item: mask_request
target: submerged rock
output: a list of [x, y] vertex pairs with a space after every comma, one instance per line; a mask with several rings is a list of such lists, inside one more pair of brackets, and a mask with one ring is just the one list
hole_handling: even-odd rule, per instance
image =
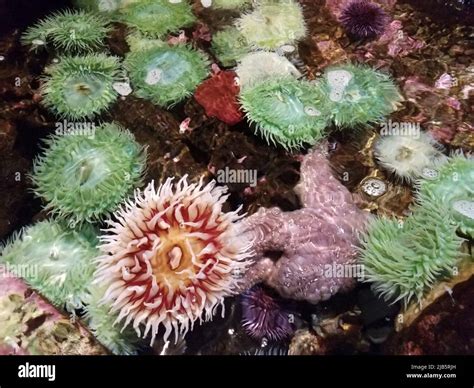
[[397, 318], [399, 332], [392, 336], [385, 346], [386, 353], [401, 355], [470, 355], [474, 353], [474, 265], [471, 260], [459, 268], [459, 275], [450, 281], [441, 283], [431, 291], [423, 301], [421, 310], [419, 305], [414, 305]]
[[99, 355], [108, 353], [81, 324], [78, 320], [64, 316], [30, 288], [20, 279], [7, 272], [2, 265], [0, 280], [0, 355], [17, 355], [21, 354], [40, 355]]

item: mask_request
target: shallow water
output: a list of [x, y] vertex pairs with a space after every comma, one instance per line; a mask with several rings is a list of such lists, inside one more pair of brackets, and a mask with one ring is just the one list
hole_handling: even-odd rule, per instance
[[[414, 123], [438, 141], [445, 155], [457, 149], [467, 153], [474, 151], [473, 105], [474, 77], [473, 20], [474, 6], [471, 1], [425, 0], [400, 1], [380, 0], [392, 20], [380, 38], [372, 41], [355, 41], [350, 39], [336, 18], [343, 0], [300, 0], [308, 32], [287, 57], [309, 81], [318, 80], [326, 66], [347, 62], [363, 62], [375, 69], [391, 74], [404, 99], [400, 107], [385, 119], [395, 123]], [[350, 290], [315, 304], [304, 301], [281, 298], [271, 287], [263, 286], [266, 293], [276, 299], [292, 325], [292, 335], [280, 341], [252, 338], [242, 324], [242, 295], [226, 297], [224, 318], [219, 309], [212, 322], [198, 325], [176, 344], [166, 343], [158, 336], [153, 346], [143, 345], [139, 354], [253, 354], [257, 351], [290, 354], [474, 354], [472, 304], [448, 305], [449, 296], [435, 287], [438, 298], [429, 299], [429, 315], [437, 318], [432, 320], [422, 316], [396, 334], [397, 321], [417, 313], [410, 311], [404, 315], [401, 303], [389, 304], [375, 296], [368, 283], [358, 283]], [[145, 182], [162, 183], [167, 177], [188, 175], [193, 183], [203, 176], [206, 182], [216, 178], [217, 172], [227, 169], [257, 171], [257, 185], [229, 179], [225, 182], [230, 194], [223, 207], [226, 212], [241, 207], [249, 216], [261, 208], [278, 207], [287, 213], [302, 208], [302, 201], [294, 189], [301, 177], [301, 163], [310, 146], [293, 152], [265, 142], [245, 119], [234, 126], [206, 114], [206, 110], [191, 96], [168, 108], [159, 107], [132, 94], [117, 99], [107, 112], [94, 119], [96, 123], [113, 121], [129, 129], [139, 144], [147, 147], [148, 156]], [[0, 239], [6, 241], [22, 228], [50, 217], [44, 209], [44, 203], [34, 194], [29, 176], [33, 167], [33, 161], [41, 152], [43, 140], [55, 133], [60, 119], [42, 105], [40, 87], [46, 66], [51, 65], [58, 57], [54, 50], [33, 52], [19, 43], [23, 30], [53, 11], [70, 5], [66, 1], [32, 2], [18, 0], [13, 2], [0, 1], [0, 147], [1, 153], [0, 178]], [[351, 193], [358, 208], [375, 215], [405, 219], [413, 202], [413, 186], [394, 178], [376, 163], [372, 149], [380, 128], [375, 125], [359, 125], [343, 132], [330, 125], [326, 150], [334, 175]], [[204, 9], [197, 0], [192, 7], [198, 22], [183, 31], [187, 43], [207, 53], [211, 63], [218, 63], [210, 49], [213, 34], [239, 16], [239, 12]], [[472, 273], [472, 263], [446, 285], [454, 287], [454, 298], [459, 301], [468, 301], [474, 291], [473, 282], [466, 274]], [[125, 37], [127, 28], [116, 22], [107, 39], [107, 47], [111, 54], [123, 57], [129, 50]], [[369, 195], [366, 183], [372, 177], [383, 183], [384, 195]], [[274, 263], [280, 259], [283, 250], [271, 249], [266, 253]], [[305, 111], [297, 98], [290, 100], [296, 116]], [[86, 354], [109, 351], [85, 348], [80, 351]], [[463, 250], [470, 253], [472, 241], [466, 239]], [[62, 308], [57, 308], [64, 316], [58, 319], [68, 322], [68, 315]], [[84, 338], [91, 335], [83, 328], [77, 329]], [[178, 33], [169, 35], [170, 41], [180, 38]], [[78, 317], [86, 321], [79, 309]], [[4, 353], [12, 353], [7, 346]]]

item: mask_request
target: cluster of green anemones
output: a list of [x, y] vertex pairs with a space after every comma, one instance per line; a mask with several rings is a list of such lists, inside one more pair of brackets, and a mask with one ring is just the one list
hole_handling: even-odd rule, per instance
[[32, 27], [28, 28], [22, 37], [23, 44], [28, 45], [35, 49], [51, 45], [57, 52], [69, 54], [73, 54], [96, 51], [103, 48], [105, 39], [110, 29], [108, 26], [108, 20], [100, 15], [83, 11], [76, 11], [66, 10], [52, 14]]
[[60, 57], [59, 63], [51, 65], [47, 71], [48, 75], [44, 78], [44, 82], [41, 89], [44, 105], [58, 115], [72, 120], [90, 118], [108, 109], [111, 104], [115, 101], [118, 95], [113, 86], [119, 79], [119, 58], [102, 54], [90, 54], [85, 56]]
[[438, 170], [425, 170], [426, 178], [419, 183], [420, 188], [417, 197], [418, 204], [413, 208], [413, 214], [402, 223], [395, 220], [380, 218], [374, 221], [362, 239], [361, 261], [364, 266], [366, 280], [373, 283], [374, 290], [386, 299], [392, 301], [402, 300], [406, 306], [413, 300], [420, 302], [425, 294], [438, 280], [455, 274], [458, 263], [462, 256], [460, 248], [464, 240], [457, 232], [465, 233], [472, 237], [474, 192], [474, 161], [459, 155], [451, 158], [440, 166]]
[[401, 97], [397, 88], [388, 76], [365, 66], [348, 65], [339, 67], [327, 69], [321, 81], [310, 83], [292, 77], [285, 79], [277, 77], [268, 77], [252, 86], [242, 88], [241, 97], [242, 106], [249, 120], [255, 123], [263, 137], [288, 148], [300, 147], [304, 143], [313, 144], [323, 136], [324, 130], [332, 122], [339, 126], [348, 127], [377, 121], [394, 110]]
[[184, 45], [169, 46], [169, 44], [148, 49], [130, 52], [125, 59], [125, 66], [129, 73], [130, 79], [135, 90], [135, 94], [139, 97], [149, 100], [158, 105], [163, 106], [171, 106], [192, 94], [197, 86], [207, 77], [209, 64], [205, 55], [199, 51], [190, 48]]
[[98, 241], [97, 236], [98, 230], [88, 225], [76, 230], [70, 229], [62, 223], [54, 221], [43, 221], [26, 228], [12, 239], [1, 251], [0, 262], [6, 264], [16, 275], [25, 279], [29, 285], [58, 307], [72, 311], [83, 306], [88, 297], [87, 287], [92, 280], [95, 269], [94, 259], [100, 254], [97, 248]]
[[54, 136], [47, 140], [44, 154], [35, 161], [32, 179], [35, 186], [35, 193], [46, 201], [46, 209], [59, 218], [68, 220], [72, 224], [87, 222], [93, 222], [101, 219], [115, 209], [123, 200], [127, 198], [140, 183], [145, 167], [145, 154], [142, 148], [134, 139], [130, 132], [114, 124], [104, 124], [96, 129], [94, 135], [89, 137], [79, 136]]

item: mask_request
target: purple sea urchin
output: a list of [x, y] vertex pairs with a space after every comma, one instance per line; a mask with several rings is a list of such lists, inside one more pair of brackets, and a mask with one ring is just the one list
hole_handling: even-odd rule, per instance
[[266, 338], [272, 341], [280, 341], [290, 336], [294, 331], [290, 318], [290, 314], [283, 309], [276, 300], [267, 294], [262, 288], [257, 286], [248, 291], [242, 295], [242, 323], [245, 330], [250, 336], [259, 340]]
[[128, 71], [137, 96], [149, 100], [158, 105], [163, 106], [171, 106], [192, 94], [199, 83], [207, 77], [208, 73], [208, 60], [204, 54], [199, 51], [191, 49], [184, 45], [172, 46], [164, 45], [141, 51], [132, 52], [128, 54], [125, 61], [125, 65]]
[[373, 39], [383, 34], [384, 31], [389, 22], [389, 17], [380, 5], [364, 0], [354, 0], [347, 5], [341, 12], [340, 17], [340, 21], [349, 36], [357, 40]]
[[61, 218], [68, 219], [70, 223], [91, 222], [97, 221], [108, 214], [126, 198], [140, 182], [145, 168], [145, 154], [142, 148], [134, 139], [131, 133], [114, 124], [105, 124], [97, 128], [93, 137], [75, 136], [54, 136], [46, 141], [46, 149], [43, 156], [39, 157], [35, 162], [32, 176], [36, 194], [47, 202], [46, 209]]
[[92, 117], [106, 110], [117, 98], [117, 94], [113, 87], [114, 83], [119, 80], [119, 63], [118, 58], [101, 54], [92, 54], [84, 56], [64, 57], [60, 58], [59, 63], [53, 65], [47, 69], [47, 75], [41, 88], [44, 105], [58, 115], [72, 120]]
[[102, 48], [106, 37], [110, 29], [107, 25], [108, 21], [103, 17], [99, 15], [83, 11], [76, 11], [66, 10], [55, 13], [28, 29], [22, 37], [23, 44], [28, 45], [35, 49], [51, 44], [57, 52], [69, 54], [77, 54], [83, 52], [91, 52]]
[[196, 321], [211, 320], [219, 305], [223, 305], [224, 297], [233, 294], [238, 284], [237, 276], [247, 267], [249, 243], [245, 238], [237, 235], [234, 223], [241, 218], [237, 211], [224, 213], [222, 207], [227, 198], [224, 187], [215, 187], [215, 181], [205, 185], [202, 180], [197, 184], [188, 184], [186, 175], [175, 184], [169, 179], [156, 190], [152, 181], [143, 192], [137, 191], [134, 202], [128, 202], [117, 214], [117, 221], [107, 221], [110, 226], [105, 235], [101, 237], [103, 255], [98, 260], [98, 269], [95, 282], [108, 287], [102, 302], [110, 306], [112, 313], [118, 313], [117, 323], [123, 321], [126, 328], [133, 321], [133, 327], [140, 337], [142, 322], [145, 326], [143, 338], [150, 332], [153, 342], [161, 325], [165, 327], [164, 340], [174, 331], [176, 340], [191, 330]]
[[43, 221], [26, 228], [11, 240], [1, 251], [0, 262], [9, 264], [15, 271], [16, 275], [24, 278], [29, 284], [33, 288], [55, 305], [71, 310], [82, 307], [88, 298], [88, 288], [95, 270], [94, 259], [98, 256], [96, 230], [88, 225], [80, 230], [71, 230], [60, 223], [52, 221]]

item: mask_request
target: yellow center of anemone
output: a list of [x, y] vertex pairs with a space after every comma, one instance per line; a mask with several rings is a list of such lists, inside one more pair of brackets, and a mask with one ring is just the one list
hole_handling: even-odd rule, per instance
[[413, 152], [410, 148], [406, 147], [401, 147], [397, 155], [396, 159], [397, 161], [401, 161], [405, 160], [410, 159], [413, 154]]
[[196, 263], [196, 257], [205, 247], [203, 240], [190, 237], [183, 237], [183, 234], [188, 232], [180, 227], [172, 227], [162, 232], [160, 236], [161, 243], [154, 253], [151, 262], [153, 273], [156, 277], [158, 283], [170, 285], [173, 288], [179, 288], [179, 284], [183, 284], [187, 286], [191, 284], [193, 277], [189, 275], [199, 273], [199, 268], [193, 263], [193, 259]]
[[88, 85], [84, 83], [80, 83], [75, 85], [75, 90], [79, 93], [83, 95], [87, 95], [91, 94], [91, 90], [89, 86], [90, 85]]

